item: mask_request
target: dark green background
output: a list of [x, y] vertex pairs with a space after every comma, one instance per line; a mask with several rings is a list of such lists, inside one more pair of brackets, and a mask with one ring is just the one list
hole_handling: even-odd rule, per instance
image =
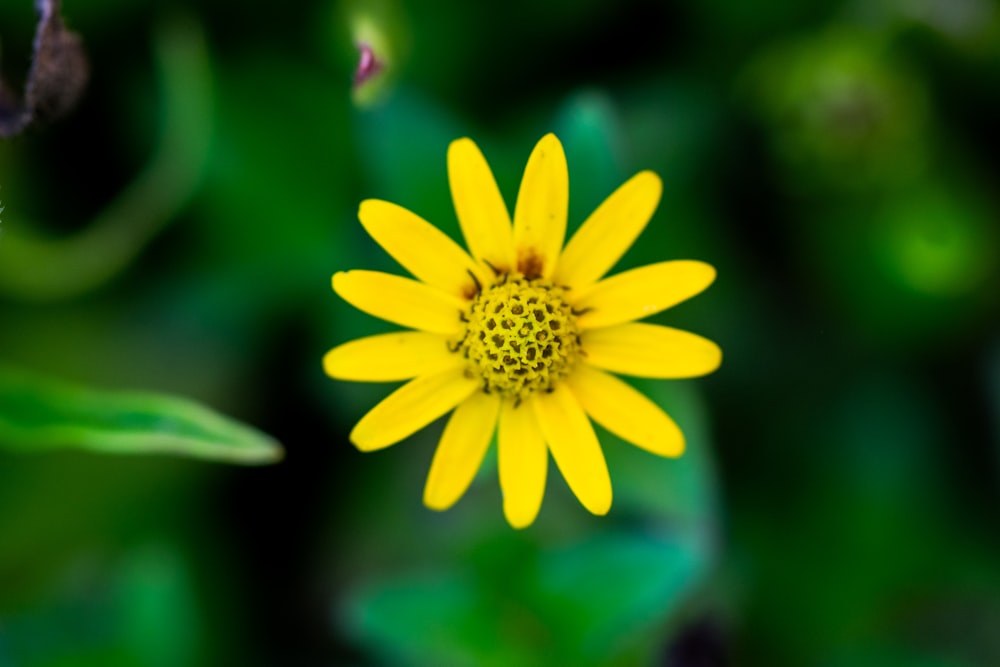
[[[987, 667], [1000, 664], [1000, 326], [1000, 134], [1000, 6], [988, 0], [610, 2], [341, 4], [68, 1], [63, 15], [85, 41], [93, 68], [87, 94], [72, 116], [0, 144], [0, 363], [103, 390], [185, 395], [270, 434], [285, 445], [286, 459], [275, 467], [241, 468], [164, 456], [120, 457], [71, 450], [0, 449], [0, 665], [15, 667], [206, 665], [766, 665]], [[675, 417], [690, 439], [680, 460], [656, 459], [603, 433], [616, 502], [606, 519], [587, 516], [554, 470], [538, 523], [517, 533], [503, 521], [493, 454], [470, 493], [447, 514], [426, 511], [419, 502], [440, 423], [385, 452], [361, 456], [347, 442], [348, 429], [389, 388], [336, 382], [322, 375], [321, 356], [336, 343], [389, 328], [342, 303], [330, 290], [331, 273], [350, 268], [397, 270], [355, 220], [359, 201], [374, 196], [406, 206], [457, 237], [444, 160], [449, 140], [470, 135], [485, 152], [510, 207], [530, 148], [548, 130], [562, 138], [570, 166], [571, 230], [625, 178], [648, 167], [664, 179], [664, 198], [648, 229], [617, 269], [682, 257], [712, 263], [720, 276], [708, 292], [654, 319], [713, 338], [725, 351], [722, 368], [704, 380], [636, 383]], [[22, 253], [25, 238], [79, 239], [158, 158], [168, 165], [135, 196], [119, 230], [82, 256], [122, 267], [91, 287], [45, 241]], [[350, 40], [360, 10], [383, 32], [394, 56], [379, 104], [355, 105], [349, 88], [356, 56]], [[4, 79], [23, 82], [35, 23], [30, 1], [4, 0], [0, 13]]]

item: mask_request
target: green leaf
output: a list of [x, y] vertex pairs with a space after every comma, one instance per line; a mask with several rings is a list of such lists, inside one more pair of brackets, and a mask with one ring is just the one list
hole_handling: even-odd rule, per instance
[[666, 531], [639, 533], [608, 530], [580, 543], [546, 553], [541, 558], [538, 587], [542, 593], [550, 628], [557, 628], [560, 643], [559, 656], [572, 656], [573, 664], [620, 665], [630, 656], [645, 653], [658, 636], [664, 636], [663, 625], [705, 576], [707, 559], [706, 546], [692, 535]]
[[454, 667], [484, 665], [524, 664], [515, 644], [504, 642], [491, 625], [483, 622], [491, 610], [482, 599], [476, 582], [465, 573], [440, 571], [384, 580], [364, 589], [347, 604], [344, 621], [352, 632], [368, 640], [368, 645], [386, 659], [387, 664], [415, 665], [432, 664]]
[[107, 453], [130, 454], [173, 454], [243, 464], [266, 464], [279, 460], [283, 452], [280, 444], [265, 434], [221, 415], [193, 401], [181, 398], [147, 393], [102, 391], [70, 384], [0, 365], [0, 447], [32, 451], [60, 448], [74, 448]]
[[[471, 131], [445, 109], [412, 89], [400, 86], [384, 104], [356, 116], [359, 145], [364, 147], [359, 156], [359, 166], [372, 196], [389, 200], [407, 208], [428, 220], [455, 240], [462, 238], [451, 201], [447, 172], [447, 150], [451, 141], [463, 136], [471, 136], [483, 151], [499, 182], [503, 183], [501, 175], [506, 176], [506, 165], [497, 166], [497, 151], [477, 132]], [[501, 186], [501, 191], [509, 203], [513, 194]], [[523, 147], [525, 160], [531, 145]]]
[[630, 176], [624, 168], [622, 133], [618, 116], [618, 111], [609, 96], [595, 91], [582, 91], [568, 98], [554, 120], [555, 133], [564, 145], [570, 173], [571, 189], [567, 238], [572, 234], [597, 206]]

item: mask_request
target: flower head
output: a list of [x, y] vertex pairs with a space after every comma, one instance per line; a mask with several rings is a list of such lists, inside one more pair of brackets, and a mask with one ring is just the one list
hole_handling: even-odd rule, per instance
[[466, 491], [497, 431], [499, 476], [506, 519], [517, 528], [533, 523], [544, 495], [549, 452], [578, 500], [592, 513], [602, 515], [611, 508], [612, 492], [608, 469], [590, 418], [629, 442], [660, 456], [679, 456], [684, 450], [683, 433], [657, 405], [612, 373], [651, 378], [688, 378], [710, 373], [721, 363], [721, 350], [708, 339], [669, 327], [636, 322], [702, 292], [715, 278], [715, 270], [707, 263], [685, 260], [657, 263], [603, 278], [644, 229], [660, 200], [661, 179], [645, 170], [624, 183], [593, 212], [565, 247], [569, 184], [565, 153], [552, 133], [540, 139], [527, 162], [512, 221], [487, 163], [471, 139], [456, 139], [448, 149], [448, 174], [455, 209], [469, 253], [435, 227], [406, 209], [382, 200], [365, 200], [358, 217], [370, 236], [416, 279], [357, 269], [333, 275], [333, 289], [346, 301], [371, 315], [415, 330], [361, 338], [332, 349], [323, 360], [326, 372], [334, 378], [359, 381], [408, 381], [368, 412], [352, 430], [350, 440], [363, 452], [393, 445], [450, 411], [425, 487], [424, 504], [440, 511], [453, 505]]

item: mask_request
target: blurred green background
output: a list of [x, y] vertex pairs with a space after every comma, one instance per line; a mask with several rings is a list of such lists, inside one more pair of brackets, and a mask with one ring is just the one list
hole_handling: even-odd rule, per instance
[[[723, 2], [392, 3], [70, 2], [63, 15], [85, 41], [93, 69], [87, 94], [72, 116], [0, 143], [0, 606], [0, 665], [7, 667], [286, 665], [763, 665], [991, 667], [1000, 664], [1000, 218], [1000, 5], [989, 0], [850, 0]], [[430, 513], [419, 500], [441, 423], [384, 452], [361, 456], [345, 439], [350, 427], [388, 388], [335, 382], [323, 376], [320, 359], [333, 345], [390, 327], [352, 309], [330, 291], [330, 275], [349, 268], [398, 270], [357, 224], [357, 205], [368, 196], [400, 203], [458, 236], [444, 165], [449, 140], [471, 135], [485, 152], [510, 207], [533, 143], [548, 130], [562, 138], [570, 164], [571, 230], [627, 176], [649, 167], [664, 178], [664, 198], [649, 228], [617, 269], [681, 257], [708, 261], [720, 274], [711, 290], [655, 319], [703, 334], [724, 348], [723, 367], [702, 381], [635, 383], [675, 417], [690, 441], [683, 459], [658, 459], [601, 433], [616, 493], [608, 518], [587, 516], [553, 468], [539, 521], [518, 533], [504, 523], [492, 458], [466, 497], [449, 513]], [[35, 18], [30, 0], [0, 4], [3, 74], [17, 83], [28, 69]], [[372, 41], [388, 64], [385, 74], [351, 94], [357, 39]], [[284, 461], [272, 467], [236, 467], [200, 459], [240, 460], [233, 450], [275, 452], [265, 432], [284, 445]], [[129, 456], [100, 452], [121, 428]], [[212, 421], [195, 402], [249, 425]]]

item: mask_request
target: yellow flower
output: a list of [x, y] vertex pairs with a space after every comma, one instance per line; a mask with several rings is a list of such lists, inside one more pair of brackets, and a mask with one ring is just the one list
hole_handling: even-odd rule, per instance
[[358, 269], [333, 275], [333, 289], [346, 301], [369, 314], [414, 330], [361, 338], [332, 349], [324, 358], [325, 372], [337, 379], [372, 382], [410, 380], [369, 411], [352, 430], [350, 440], [363, 452], [394, 445], [453, 409], [433, 459], [423, 499], [430, 509], [446, 510], [465, 494], [497, 430], [499, 476], [505, 516], [513, 527], [525, 527], [535, 520], [544, 495], [549, 451], [576, 497], [591, 512], [602, 516], [611, 508], [612, 488], [603, 453], [589, 418], [625, 440], [658, 455], [676, 457], [684, 451], [684, 437], [677, 425], [651, 400], [609, 372], [652, 378], [689, 378], [712, 372], [722, 361], [719, 347], [701, 336], [664, 326], [635, 322], [701, 293], [716, 277], [709, 264], [686, 260], [661, 262], [602, 278], [640, 235], [658, 204], [662, 189], [658, 175], [644, 170], [623, 184], [592, 213], [565, 247], [569, 185], [566, 159], [560, 141], [551, 133], [539, 140], [525, 167], [512, 222], [486, 160], [470, 138], [451, 143], [447, 159], [451, 192], [468, 253], [431, 224], [400, 206], [382, 200], [365, 200], [358, 216], [367, 233], [418, 280]]

